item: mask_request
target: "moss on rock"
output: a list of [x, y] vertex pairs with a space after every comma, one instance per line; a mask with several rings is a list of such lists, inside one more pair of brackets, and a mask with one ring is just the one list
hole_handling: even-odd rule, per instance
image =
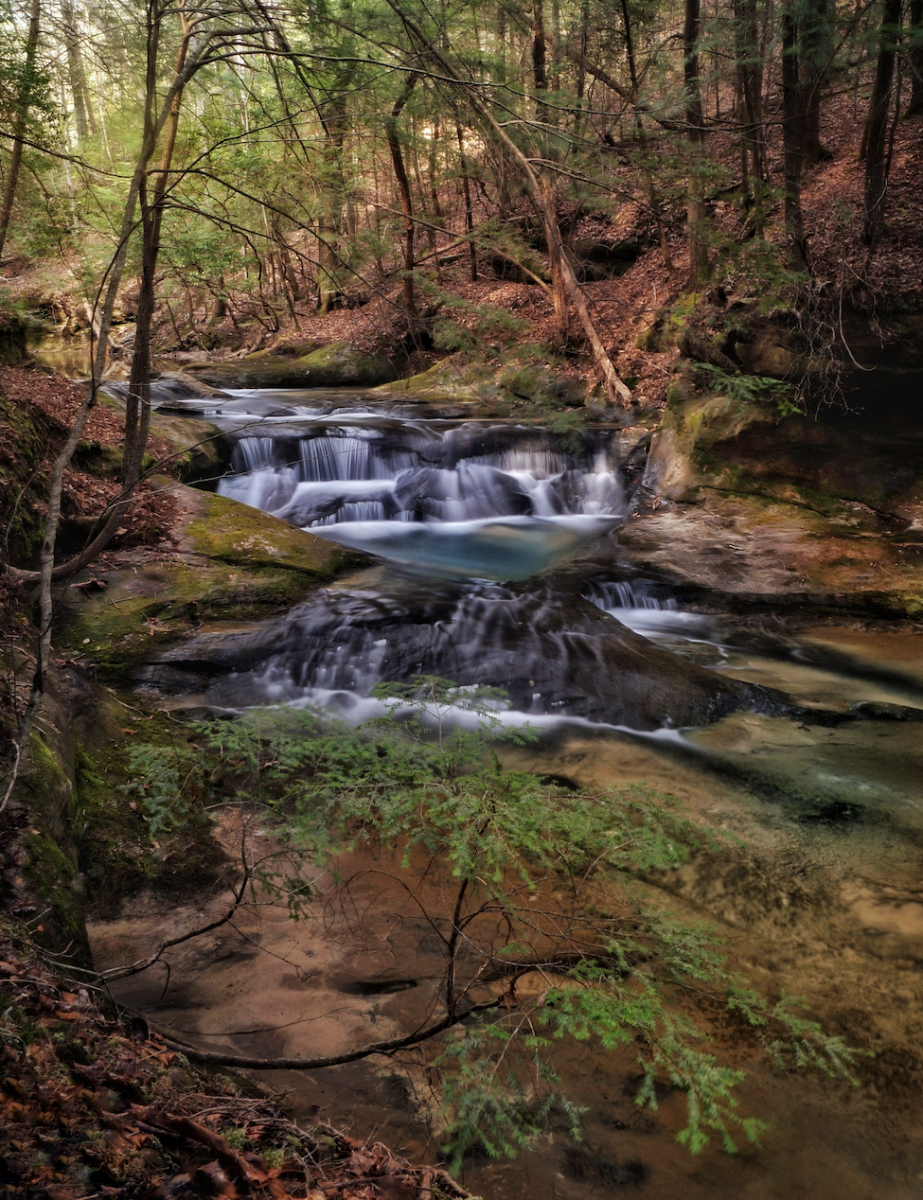
[[530, 415], [540, 417], [569, 406], [583, 407], [587, 400], [585, 384], [561, 374], [551, 354], [538, 353], [538, 348], [519, 348], [516, 352], [496, 357], [492, 360], [467, 360], [461, 355], [454, 355], [420, 374], [386, 384], [373, 390], [373, 396], [434, 405], [445, 411], [445, 406], [464, 406], [471, 417], [508, 416], [526, 408]]
[[[150, 887], [154, 892], [168, 892], [176, 899], [185, 892], [202, 889], [214, 881], [226, 857], [211, 833], [201, 798], [190, 797], [189, 820], [180, 828], [154, 842], [141, 808], [128, 789], [132, 779], [127, 745], [124, 741], [106, 746], [91, 754], [81, 747], [78, 754], [76, 777], [77, 820], [80, 826], [78, 841], [78, 864], [84, 877], [87, 911], [91, 917], [112, 913], [124, 900]], [[147, 714], [142, 727], [129, 735], [136, 739], [141, 736], [147, 744], [170, 746], [176, 742], [185, 743], [187, 732], [160, 713]]]
[[209, 364], [190, 364], [187, 369], [198, 379], [219, 387], [276, 388], [315, 388], [349, 386], [372, 387], [396, 379], [397, 372], [391, 360], [384, 353], [366, 354], [347, 341], [336, 341], [295, 358], [259, 352], [239, 360]]
[[16, 313], [0, 310], [0, 363], [7, 365], [17, 365], [27, 357], [27, 325], [24, 319]]
[[145, 554], [136, 565], [92, 574], [106, 585], [105, 590], [68, 589], [63, 601], [62, 625], [56, 644], [91, 664], [108, 679], [129, 674], [159, 647], [210, 620], [252, 620], [300, 602], [315, 585], [330, 580], [347, 568], [366, 561], [365, 556], [341, 548], [236, 501], [179, 485], [175, 491], [183, 510], [177, 532], [178, 552], [161, 554], [153, 561]]
[[174, 458], [166, 465], [184, 484], [213, 480], [222, 474], [230, 458], [230, 446], [224, 433], [216, 426], [199, 418], [172, 416], [156, 411], [151, 417], [151, 433], [171, 444], [174, 449]]
[[4, 531], [10, 561], [28, 564], [39, 548], [43, 534], [42, 506], [47, 497], [47, 469], [44, 459], [51, 434], [47, 420], [35, 410], [12, 402], [0, 393], [0, 526]]

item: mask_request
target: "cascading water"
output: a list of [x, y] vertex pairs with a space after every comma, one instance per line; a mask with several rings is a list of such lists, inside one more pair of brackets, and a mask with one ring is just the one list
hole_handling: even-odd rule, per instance
[[195, 672], [208, 702], [233, 708], [263, 704], [323, 704], [360, 719], [368, 713], [367, 695], [374, 684], [433, 674], [469, 687], [482, 684], [505, 689], [511, 711], [547, 720], [565, 717], [647, 731], [706, 723], [744, 704], [771, 710], [780, 700], [751, 686], [722, 678], [637, 636], [625, 615], [642, 611], [681, 617], [645, 592], [602, 583], [585, 599], [587, 565], [549, 575], [546, 569], [596, 542], [596, 557], [611, 558], [614, 546], [603, 537], [622, 521], [628, 506], [617, 430], [586, 431], [566, 446], [547, 430], [509, 425], [397, 417], [392, 413], [255, 412], [249, 397], [224, 415], [235, 443], [231, 474], [220, 482], [220, 492], [331, 539], [373, 551], [396, 562], [353, 584], [320, 591], [279, 620], [234, 638], [204, 636], [157, 665], [159, 685], [183, 686]]
[[698, 614], [679, 610], [674, 598], [665, 594], [648, 580], [625, 581], [593, 580], [584, 593], [586, 599], [634, 631], [647, 637], [679, 636], [696, 639], [708, 630], [708, 619]]
[[617, 442], [611, 432], [583, 435], [579, 449], [568, 454], [548, 431], [503, 425], [492, 426], [387, 418], [355, 424], [360, 414], [308, 419], [298, 431], [291, 421], [236, 434], [231, 474], [219, 483], [219, 492], [330, 539], [450, 577], [526, 579], [623, 520], [627, 507]]

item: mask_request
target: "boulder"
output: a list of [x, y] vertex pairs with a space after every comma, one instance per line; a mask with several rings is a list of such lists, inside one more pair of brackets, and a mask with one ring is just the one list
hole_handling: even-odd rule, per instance
[[293, 388], [372, 387], [397, 379], [397, 372], [391, 360], [384, 353], [366, 354], [347, 341], [337, 341], [296, 358], [260, 353], [238, 360], [204, 364], [188, 364], [195, 377], [216, 387], [245, 388]]

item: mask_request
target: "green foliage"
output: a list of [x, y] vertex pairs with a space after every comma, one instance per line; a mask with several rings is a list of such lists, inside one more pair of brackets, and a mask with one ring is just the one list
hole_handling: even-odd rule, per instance
[[128, 750], [129, 767], [133, 780], [126, 788], [127, 794], [137, 796], [153, 840], [176, 832], [190, 820], [192, 812], [191, 798], [202, 779], [202, 765], [199, 756], [186, 747], [141, 744], [132, 746]]
[[453, 1172], [459, 1172], [465, 1155], [475, 1145], [493, 1158], [514, 1157], [540, 1135], [553, 1111], [565, 1116], [571, 1140], [582, 1142], [580, 1119], [585, 1110], [576, 1106], [554, 1086], [558, 1080], [546, 1057], [550, 1042], [531, 1033], [514, 1041], [502, 1023], [482, 1022], [465, 1030], [459, 1038], [452, 1040], [434, 1065], [442, 1069], [443, 1112], [448, 1133], [443, 1147]]
[[651, 908], [643, 878], [681, 866], [693, 851], [718, 852], [716, 838], [685, 818], [674, 800], [637, 788], [586, 794], [501, 765], [496, 742], [529, 743], [532, 730], [503, 727], [497, 712], [503, 693], [421, 676], [403, 684], [382, 684], [374, 691], [387, 714], [352, 732], [306, 711], [258, 712], [242, 720], [202, 723], [188, 751], [142, 745], [133, 749], [136, 785], [152, 829], [171, 829], [185, 818], [181, 799], [195, 789], [261, 809], [261, 821], [277, 827], [279, 849], [258, 867], [259, 884], [297, 919], [309, 917], [320, 879], [348, 888], [339, 866], [343, 853], [368, 845], [412, 895], [423, 877], [437, 881], [453, 917], [443, 934], [446, 1013], [461, 1030], [449, 1036], [432, 1064], [442, 1082], [447, 1153], [456, 1169], [473, 1145], [496, 1157], [517, 1154], [558, 1113], [578, 1139], [580, 1112], [563, 1093], [554, 1063], [555, 1049], [566, 1040], [591, 1041], [603, 1051], [635, 1046], [642, 1076], [635, 1103], [654, 1109], [661, 1083], [685, 1094], [688, 1118], [679, 1140], [696, 1154], [715, 1136], [730, 1153], [740, 1140], [756, 1141], [764, 1126], [739, 1112], [735, 1089], [744, 1075], [721, 1064], [707, 1046], [708, 1028], [678, 1010], [676, 999], [704, 995], [713, 1021], [721, 1007], [738, 1016], [779, 1067], [811, 1067], [848, 1077], [856, 1056], [840, 1039], [828, 1037], [785, 996], [771, 1004], [728, 968], [713, 931]]
[[527, 323], [506, 310], [488, 303], [476, 304], [462, 297], [439, 289], [430, 281], [417, 275], [417, 280], [430, 299], [436, 300], [442, 307], [440, 317], [433, 323], [433, 340], [437, 347], [450, 350], [476, 350], [483, 354], [485, 340], [504, 340], [527, 331]]
[[797, 414], [803, 416], [804, 408], [798, 403], [796, 389], [789, 383], [772, 377], [743, 374], [733, 374], [709, 363], [696, 363], [693, 369], [701, 384], [710, 390], [717, 391], [740, 403], [751, 404], [766, 401], [773, 403], [781, 417]]

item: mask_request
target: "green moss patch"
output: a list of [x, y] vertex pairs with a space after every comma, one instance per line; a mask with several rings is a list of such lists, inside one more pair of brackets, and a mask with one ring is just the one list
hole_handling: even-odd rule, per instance
[[372, 387], [396, 378], [397, 372], [391, 360], [384, 354], [366, 354], [347, 341], [337, 341], [297, 357], [260, 352], [235, 361], [201, 365], [191, 363], [187, 368], [197, 378], [218, 387], [284, 388], [289, 387], [315, 388], [347, 386]]
[[277, 568], [298, 572], [319, 580], [331, 579], [348, 561], [358, 561], [357, 557], [326, 541], [255, 509], [215, 494], [196, 492], [189, 498], [195, 511], [183, 530], [183, 548], [205, 557], [248, 569]]
[[36, 410], [13, 403], [0, 394], [0, 522], [11, 561], [28, 563], [38, 551], [43, 535], [43, 522], [37, 511], [47, 498], [47, 472], [44, 460], [50, 435], [48, 423]]
[[179, 528], [179, 552], [144, 558], [134, 567], [95, 573], [107, 585], [105, 589], [69, 588], [62, 597], [61, 626], [56, 642], [60, 649], [92, 665], [107, 678], [123, 677], [163, 645], [211, 620], [254, 620], [302, 601], [313, 586], [330, 580], [349, 567], [365, 562], [365, 556], [343, 549], [231, 499], [179, 486], [176, 497], [186, 509]]

